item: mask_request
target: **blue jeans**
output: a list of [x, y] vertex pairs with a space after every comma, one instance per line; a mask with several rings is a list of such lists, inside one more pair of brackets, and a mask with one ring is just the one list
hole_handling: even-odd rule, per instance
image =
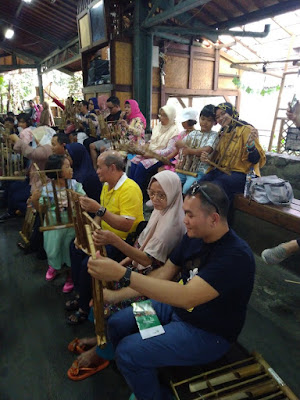
[[137, 164], [131, 163], [130, 172], [130, 178], [134, 180], [140, 187], [142, 191], [143, 195], [147, 194], [146, 193], [146, 190], [151, 177], [156, 174], [159, 167], [163, 165], [161, 162], [157, 162], [157, 163], [153, 165], [147, 169], [144, 167], [142, 163]]
[[239, 172], [232, 172], [228, 175], [216, 169], [209, 172], [203, 176], [200, 180], [200, 182], [209, 181], [221, 187], [225, 192], [231, 204], [236, 193], [243, 193], [245, 185], [246, 178], [246, 174]]
[[203, 175], [202, 171], [201, 173], [200, 171], [196, 177], [195, 177], [181, 173], [177, 173], [183, 186], [182, 191], [183, 194], [186, 194], [188, 190], [194, 182], [200, 179]]
[[131, 307], [126, 308], [111, 316], [108, 321], [108, 336], [115, 350], [115, 359], [119, 369], [138, 400], [166, 400], [172, 397], [169, 389], [160, 384], [157, 374], [157, 368], [167, 366], [182, 366], [206, 364], [221, 358], [230, 348], [230, 343], [222, 337], [205, 331], [181, 320], [173, 310], [172, 306], [152, 300], [152, 304], [165, 331], [162, 335], [143, 340], [139, 332]]

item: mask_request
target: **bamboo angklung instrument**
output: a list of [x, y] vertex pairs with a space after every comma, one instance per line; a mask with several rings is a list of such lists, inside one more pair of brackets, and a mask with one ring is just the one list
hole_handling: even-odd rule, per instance
[[[100, 230], [101, 228], [89, 215], [89, 214], [82, 210], [79, 200], [80, 195], [72, 190], [68, 190], [72, 199], [74, 209], [73, 217], [76, 236], [76, 246], [94, 259], [96, 259], [96, 251], [92, 237], [92, 233], [95, 229]], [[104, 308], [103, 293], [103, 288], [105, 283], [96, 279], [92, 278], [93, 299], [95, 330], [97, 338], [97, 343], [101, 348], [105, 347], [107, 342], [106, 338], [105, 329]], [[105, 257], [107, 256], [105, 247], [103, 245], [100, 250], [101, 255]]]
[[26, 178], [25, 172], [22, 170], [24, 161], [23, 155], [16, 153], [13, 149], [13, 144], [9, 141], [9, 137], [10, 133], [6, 130], [1, 129], [2, 133], [1, 134], [1, 171], [0, 180], [25, 180]]
[[[229, 364], [216, 369], [204, 372], [202, 374], [175, 383], [171, 381], [171, 385], [177, 400], [180, 400], [179, 393], [184, 393], [185, 399], [190, 400], [216, 400], [214, 399], [230, 400], [251, 399], [256, 398], [268, 400], [273, 399], [285, 399], [296, 400], [298, 399], [277, 374], [258, 353], [254, 352], [252, 357]], [[191, 395], [187, 395], [189, 387]], [[196, 393], [196, 398], [191, 394]]]
[[26, 247], [28, 247], [30, 242], [30, 237], [33, 229], [34, 221], [35, 223], [36, 214], [35, 209], [32, 207], [27, 206], [24, 222], [21, 231], [19, 231], [19, 233], [21, 237], [24, 242]]
[[[182, 153], [182, 149], [180, 149], [179, 154], [180, 154], [179, 161], [177, 165], [176, 172], [195, 177], [197, 177], [198, 173], [199, 166], [201, 165], [201, 161], [200, 156], [194, 155], [188, 155], [184, 156]], [[186, 141], [186, 145], [194, 149], [200, 149], [202, 146], [203, 139], [204, 137], [199, 130], [199, 135], [194, 135], [193, 141], [188, 139]], [[199, 142], [199, 137], [201, 133], [201, 139]], [[207, 162], [211, 165], [210, 161]]]
[[92, 119], [89, 118], [88, 120], [89, 132], [89, 136], [95, 138], [96, 138], [97, 134], [96, 132], [96, 128], [94, 124], [93, 123]]
[[132, 154], [136, 154], [138, 155], [145, 156], [148, 158], [154, 158], [166, 165], [172, 165], [172, 164], [168, 158], [160, 155], [151, 150], [146, 146], [144, 147], [135, 145], [134, 143], [130, 142], [128, 143], [122, 143], [120, 146], [119, 150], [125, 151]]
[[[68, 228], [74, 226], [72, 215], [72, 207], [69, 194], [68, 193], [68, 182], [69, 181], [65, 180], [65, 187], [58, 191], [57, 190], [54, 180], [48, 180], [46, 174], [48, 172], [55, 172], [57, 175], [57, 179], [61, 170], [49, 170], [41, 171], [35, 162], [34, 165], [42, 183], [45, 187], [46, 193], [46, 200], [43, 196], [43, 204], [40, 204], [39, 211], [41, 223], [40, 230], [42, 232], [52, 230]], [[68, 223], [63, 222], [61, 213], [66, 210], [61, 210], [60, 199], [62, 191], [66, 191], [67, 201], [67, 205], [66, 209], [68, 217]], [[53, 205], [51, 202], [51, 197], [53, 197], [54, 205], [55, 221], [53, 218], [51, 209]], [[48, 185], [51, 181], [52, 192], [53, 196], [49, 196], [52, 194], [49, 192]]]
[[[228, 175], [232, 174], [231, 173], [230, 165], [233, 165], [233, 160], [234, 162], [237, 154], [235, 147], [237, 143], [236, 141], [234, 148], [232, 149], [233, 153], [230, 163], [231, 164], [226, 167], [222, 167], [222, 163], [227, 153], [232, 141], [234, 140], [236, 133], [235, 127], [232, 131], [231, 136], [229, 140], [223, 153], [219, 159], [218, 156], [219, 156], [218, 152], [222, 138], [226, 133], [227, 135], [228, 127], [229, 126], [226, 126], [224, 132], [222, 133], [220, 137], [219, 144], [216, 149], [212, 154], [212, 158], [216, 157], [216, 158], [215, 162], [209, 159], [208, 158], [205, 162], [207, 163], [213, 167], [218, 169], [222, 172]], [[228, 114], [232, 121], [238, 123], [243, 126], [249, 126], [249, 124], [246, 124], [233, 118]]]

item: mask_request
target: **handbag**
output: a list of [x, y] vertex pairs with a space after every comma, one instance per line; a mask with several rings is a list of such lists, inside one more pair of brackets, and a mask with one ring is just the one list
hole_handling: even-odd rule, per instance
[[292, 186], [289, 182], [274, 175], [255, 178], [252, 179], [250, 184], [249, 193], [250, 199], [254, 200], [261, 204], [270, 204], [285, 206], [289, 206], [294, 198]]

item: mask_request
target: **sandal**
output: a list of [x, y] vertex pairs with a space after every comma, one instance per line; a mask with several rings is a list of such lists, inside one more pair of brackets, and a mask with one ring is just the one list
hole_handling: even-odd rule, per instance
[[96, 367], [79, 367], [78, 362], [77, 360], [74, 361], [71, 367], [68, 371], [67, 374], [69, 378], [70, 379], [75, 381], [82, 380], [102, 370], [108, 366], [110, 361], [102, 359], [101, 363]]
[[68, 350], [73, 353], [78, 354], [82, 354], [86, 349], [86, 345], [82, 344], [82, 345], [79, 344], [79, 340], [80, 339], [76, 338], [70, 342], [68, 346]]
[[74, 298], [76, 299], [70, 300], [68, 300], [65, 304], [65, 309], [68, 311], [77, 311], [79, 307], [79, 303], [78, 299]]
[[79, 310], [69, 316], [67, 319], [67, 323], [71, 325], [77, 325], [82, 323], [86, 321], [88, 317], [88, 313], [87, 313], [83, 311]]

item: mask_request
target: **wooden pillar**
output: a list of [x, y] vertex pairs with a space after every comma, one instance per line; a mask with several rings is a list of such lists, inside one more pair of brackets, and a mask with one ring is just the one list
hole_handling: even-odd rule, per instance
[[141, 29], [141, 24], [145, 19], [148, 12], [147, 3], [142, 0], [137, 0], [135, 4], [134, 15], [134, 29], [133, 52], [133, 97], [139, 104], [141, 110], [147, 121], [147, 131], [151, 132], [152, 99], [152, 62], [153, 40], [153, 33], [149, 31]]
[[40, 102], [41, 104], [44, 100], [44, 97], [43, 82], [42, 78], [41, 65], [37, 65], [37, 72], [38, 78], [39, 90]]

